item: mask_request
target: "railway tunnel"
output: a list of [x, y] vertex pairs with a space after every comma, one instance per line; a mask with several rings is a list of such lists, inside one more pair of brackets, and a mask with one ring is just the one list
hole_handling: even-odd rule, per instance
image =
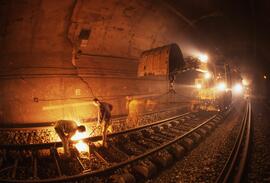
[[[0, 4], [0, 162], [0, 182], [167, 182], [171, 182], [164, 174], [172, 164], [173, 169], [168, 170], [173, 182], [218, 182], [223, 179], [229, 182], [233, 179], [226, 179], [226, 172], [233, 177], [239, 176], [229, 174], [226, 165], [230, 163], [230, 158], [224, 166], [213, 173], [212, 168], [207, 165], [197, 169], [205, 170], [205, 176], [196, 173], [194, 181], [182, 167], [186, 163], [183, 157], [191, 158], [190, 162], [198, 162], [191, 154], [197, 151], [213, 154], [200, 146], [217, 147], [221, 144], [232, 144], [234, 138], [244, 136], [249, 137], [253, 99], [257, 102], [264, 99], [267, 88], [268, 70], [258, 65], [258, 60], [266, 58], [263, 46], [267, 44], [262, 34], [263, 20], [256, 22], [260, 15], [255, 12], [261, 10], [262, 4], [238, 2], [218, 2], [214, 0], [193, 1], [141, 0], [107, 0], [101, 1], [87, 0], [63, 0], [59, 1], [47, 0], [2, 0]], [[67, 141], [71, 156], [67, 156], [65, 143], [55, 126], [59, 122], [71, 122], [76, 125], [76, 133]], [[237, 142], [247, 149], [248, 139]], [[104, 130], [108, 133], [107, 137], [108, 145], [104, 145]], [[84, 133], [77, 130], [78, 125], [86, 127]], [[262, 74], [264, 80], [256, 82], [256, 77]], [[214, 157], [226, 152], [215, 152], [216, 148], [213, 152]], [[260, 96], [254, 91], [262, 88]], [[215, 145], [208, 145], [212, 141], [217, 141]], [[215, 139], [220, 135], [224, 141]], [[102, 104], [95, 104], [97, 98]], [[109, 109], [100, 105], [110, 105]], [[221, 161], [217, 158], [212, 161]]]
[[[96, 117], [96, 108], [90, 103], [94, 96], [110, 102], [114, 105], [113, 116], [126, 115], [126, 97], [129, 96], [137, 100], [139, 112], [149, 112], [146, 103], [156, 103], [155, 96], [162, 95], [167, 92], [167, 80], [166, 75], [173, 70], [183, 68], [184, 61], [180, 48], [176, 44], [160, 50], [165, 53], [149, 52], [149, 57], [154, 56], [151, 64], [150, 57], [146, 63], [152, 71], [151, 76], [145, 77], [140, 77], [139, 62], [143, 51], [146, 55], [148, 50], [176, 42], [175, 37], [179, 37], [178, 30], [186, 22], [174, 23], [180, 21], [178, 17], [162, 6], [162, 2], [154, 5], [150, 2], [135, 2], [131, 3], [114, 1], [110, 1], [106, 3], [91, 1], [63, 1], [59, 2], [47, 1], [35, 2], [31, 1], [19, 2], [2, 2], [2, 38], [1, 84], [2, 88], [1, 93], [3, 99], [1, 103], [1, 120], [3, 126], [13, 126], [20, 125], [25, 126], [48, 125], [52, 122], [61, 119], [71, 119], [85, 121]], [[155, 17], [161, 20], [155, 23]], [[163, 15], [170, 17], [168, 21]], [[167, 60], [168, 66], [164, 65]]]

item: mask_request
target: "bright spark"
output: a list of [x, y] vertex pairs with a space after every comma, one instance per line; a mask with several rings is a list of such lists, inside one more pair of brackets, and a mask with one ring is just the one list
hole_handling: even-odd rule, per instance
[[75, 144], [76, 149], [81, 153], [89, 153], [89, 147], [85, 142], [81, 141], [79, 141], [79, 142]]

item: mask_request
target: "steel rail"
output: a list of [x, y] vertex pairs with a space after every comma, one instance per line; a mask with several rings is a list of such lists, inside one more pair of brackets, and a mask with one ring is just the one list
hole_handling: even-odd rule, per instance
[[[1, 125], [0, 130], [26, 130], [41, 129], [53, 127], [52, 122], [48, 122], [43, 121], [43, 122], [33, 124], [33, 123], [16, 124], [14, 121], [11, 126], [6, 124]], [[141, 116], [146, 116], [155, 114], [159, 114], [165, 112], [170, 112], [175, 111], [183, 109], [182, 108], [178, 106], [173, 106], [175, 107], [170, 107], [166, 109], [157, 111], [146, 112], [138, 115], [138, 116], [143, 117]], [[42, 99], [39, 99], [39, 101], [44, 101], [63, 100], [68, 100], [66, 99], [74, 100], [87, 99], [91, 99], [91, 97], [82, 97], [78, 98], [74, 98], [54, 99], [50, 99], [46, 100]], [[127, 116], [128, 115], [120, 115], [122, 116], [113, 117], [112, 115], [112, 123], [117, 123], [117, 122], [126, 120]], [[81, 119], [83, 122], [83, 124], [86, 124], [95, 122], [96, 118], [90, 118], [88, 119]], [[189, 102], [182, 102], [180, 103], [184, 105], [182, 106], [187, 106], [185, 105], [191, 103]], [[99, 98], [107, 98], [110, 96], [96, 96]], [[122, 97], [127, 95], [119, 95], [116, 97]], [[138, 97], [144, 96], [139, 94], [137, 96]], [[163, 95], [165, 94], [160, 94]]]
[[[242, 119], [241, 126], [236, 141], [230, 154], [223, 168], [216, 181], [216, 183], [239, 182], [240, 182], [245, 168], [248, 153], [249, 149], [250, 140], [251, 128], [251, 106], [250, 101], [247, 101], [247, 103], [245, 113]], [[236, 166], [238, 168], [236, 172], [233, 170], [236, 170]]]
[[[159, 151], [166, 148], [184, 138], [188, 136], [193, 132], [210, 122], [218, 115], [216, 114], [215, 114], [203, 122], [201, 124], [190, 130], [184, 134], [164, 144], [150, 150], [140, 155], [131, 158], [117, 164], [111, 166], [107, 168], [98, 170], [92, 171], [87, 170], [80, 174], [76, 175], [61, 177], [47, 179], [39, 180], [6, 180], [0, 179], [0, 181], [14, 183], [31, 183], [35, 182], [39, 183], [56, 182], [70, 182], [74, 181], [75, 182], [80, 182], [78, 181], [83, 180], [96, 176], [103, 176], [112, 172], [127, 165], [135, 163], [148, 157], [148, 156], [158, 152]], [[170, 120], [164, 121], [166, 120], [162, 120], [150, 125], [145, 125], [141, 127], [136, 128], [136, 130], [134, 129], [124, 131], [126, 132], [131, 132], [139, 130], [148, 127], [152, 127], [150, 126], [161, 124], [162, 122], [166, 122], [176, 118], [170, 118]], [[125, 132], [120, 132], [122, 133], [116, 133], [118, 134], [122, 134]], [[179, 115], [182, 116], [184, 115]]]
[[[51, 147], [62, 147], [62, 142], [58, 141], [60, 142], [55, 142], [39, 144], [0, 144], [0, 151], [1, 149], [10, 150], [19, 150], [24, 149], [22, 150], [43, 149], [47, 149]], [[118, 132], [114, 133], [108, 134], [108, 138], [112, 138], [117, 136], [121, 134], [124, 134], [132, 132], [149, 127], [157, 125], [168, 122], [187, 115], [191, 114], [192, 113], [188, 112], [186, 113], [169, 118], [161, 120], [158, 121], [153, 123], [144, 125], [134, 128]], [[97, 141], [102, 140], [102, 136], [100, 134], [99, 136], [95, 136], [82, 139], [80, 140], [85, 141], [89, 141], [93, 142]], [[75, 143], [79, 141], [79, 140], [75, 141], [72, 141]]]
[[[26, 150], [36, 152], [40, 149], [50, 149], [50, 150], [54, 149], [58, 147], [62, 147], [62, 143], [60, 142], [55, 142], [57, 143], [37, 144], [32, 144], [18, 145], [14, 144], [10, 145], [0, 145], [0, 149], [7, 151], [22, 151]], [[188, 112], [186, 113], [169, 118], [162, 120], [149, 124], [123, 131], [115, 133], [109, 134], [108, 137], [111, 138], [116, 137], [121, 134], [126, 134], [134, 132], [139, 131], [146, 128], [151, 127], [156, 125], [165, 124], [179, 118], [187, 116], [193, 113]], [[102, 138], [101, 136], [94, 136], [96, 137], [91, 137], [83, 139], [83, 140], [88, 142], [93, 142], [99, 140], [103, 139]], [[0, 182], [27, 182], [27, 180], [16, 180], [14, 179], [10, 180], [4, 179], [0, 179]], [[55, 162], [57, 166], [57, 171], [59, 176], [64, 177], [66, 176], [62, 176], [62, 172], [60, 171], [60, 167], [57, 161], [57, 158], [54, 157]], [[36, 177], [37, 172], [36, 168], [37, 168], [36, 162], [33, 162], [33, 176]], [[36, 180], [29, 180], [29, 182], [38, 182], [42, 181], [37, 178], [34, 179]], [[1, 170], [0, 171], [4, 173], [5, 168]], [[50, 179], [45, 179], [48, 180], [47, 182], [53, 181]], [[54, 156], [55, 156], [55, 153], [50, 153]], [[78, 141], [74, 141], [75, 144]], [[14, 169], [14, 166], [11, 167]]]

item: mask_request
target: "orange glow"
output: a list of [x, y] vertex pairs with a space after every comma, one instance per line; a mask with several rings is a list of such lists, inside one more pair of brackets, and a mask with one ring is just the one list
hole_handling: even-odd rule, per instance
[[[66, 120], [72, 120], [76, 122], [78, 126], [83, 125], [85, 126], [86, 130], [85, 132], [81, 132], [77, 131], [76, 132], [74, 136], [72, 136], [71, 140], [75, 141], [85, 139], [83, 138], [87, 138], [93, 135], [93, 130], [92, 128], [81, 123], [79, 119], [74, 119], [66, 117], [66, 118], [63, 119]], [[53, 138], [57, 141], [61, 141], [60, 137], [55, 133], [55, 138]]]
[[108, 128], [108, 133], [112, 133], [113, 131], [112, 126], [111, 124]]
[[198, 89], [201, 89], [202, 87], [202, 85], [198, 83], [199, 84], [197, 84], [194, 86]]
[[207, 72], [205, 72], [204, 77], [206, 80], [210, 79], [212, 77], [211, 73]]
[[102, 144], [102, 140], [97, 141], [93, 142], [95, 146], [100, 146]]
[[78, 103], [67, 104], [55, 105], [45, 106], [41, 109], [44, 111], [49, 110], [60, 109], [68, 107], [76, 107], [81, 106], [90, 105], [93, 103], [91, 102], [82, 102]]
[[[86, 138], [90, 136], [91, 133], [92, 135], [92, 128], [89, 127], [89, 129], [85, 124], [84, 127], [85, 125], [86, 130], [85, 132], [81, 132], [77, 131], [76, 132], [74, 136], [72, 136], [71, 140], [80, 140]], [[79, 125], [83, 125], [84, 124], [81, 124], [79, 120], [73, 120], [77, 123], [78, 127]]]
[[75, 144], [76, 149], [81, 153], [89, 153], [89, 147], [85, 142], [81, 141], [79, 141], [79, 142]]
[[79, 132], [77, 131], [74, 136], [72, 136], [71, 140], [80, 140], [84, 138], [87, 138], [89, 133], [88, 134], [87, 130], [84, 132]]
[[242, 83], [244, 86], [248, 86], [250, 82], [251, 81], [246, 80], [248, 79], [244, 79], [243, 78]]
[[202, 54], [202, 53], [198, 55], [199, 60], [204, 63], [207, 63], [208, 59], [208, 56], [206, 54]]

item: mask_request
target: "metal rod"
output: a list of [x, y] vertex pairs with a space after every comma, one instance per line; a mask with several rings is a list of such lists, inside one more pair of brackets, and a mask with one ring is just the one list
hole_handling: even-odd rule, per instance
[[39, 178], [38, 177], [37, 164], [37, 151], [33, 151], [32, 164], [32, 168], [34, 180], [35, 179]]
[[58, 163], [59, 155], [56, 148], [51, 148], [51, 153], [52, 155], [57, 168], [58, 175], [61, 176], [62, 176], [62, 173], [59, 162]]
[[249, 105], [247, 105], [246, 108], [244, 115], [242, 119], [240, 131], [239, 131], [236, 142], [235, 143], [227, 161], [221, 172], [218, 177], [216, 181], [216, 183], [220, 183], [220, 182], [224, 183], [228, 182], [233, 175], [233, 171], [236, 165], [236, 162], [240, 152], [240, 148], [243, 142], [243, 138], [245, 133], [245, 129], [247, 124], [247, 120], [249, 115]]
[[19, 158], [16, 158], [15, 163], [14, 163], [11, 175], [11, 177], [13, 180], [16, 176], [17, 169], [19, 160]]
[[[189, 135], [193, 132], [200, 128], [204, 125], [213, 120], [217, 115], [213, 115], [213, 116], [207, 119], [201, 123], [201, 124], [182, 135], [168, 142], [163, 144], [158, 147], [154, 148], [139, 155], [126, 160], [116, 164], [114, 164], [104, 169], [100, 169], [92, 171], [93, 170], [87, 170], [83, 172], [85, 173], [75, 175], [73, 176], [64, 177], [62, 176], [57, 178], [53, 178], [42, 180], [38, 180], [37, 182], [65, 182], [69, 181], [72, 182], [76, 182], [79, 180], [86, 180], [88, 177], [95, 176], [105, 175], [119, 168], [121, 168], [131, 163], [144, 159], [148, 156], [153, 154], [165, 148], [166, 148], [182, 139]], [[52, 149], [51, 148], [52, 154], [56, 162], [56, 165], [60, 168], [56, 159], [57, 153], [55, 152], [56, 148]], [[93, 153], [105, 163], [108, 164], [106, 160], [95, 151]], [[26, 183], [27, 182], [33, 182], [33, 180], [28, 180], [24, 181], [16, 180], [15, 182], [22, 182]], [[163, 120], [162, 122], [160, 121], [154, 124], [159, 124], [163, 122], [163, 123], [169, 121], [167, 120]], [[146, 125], [146, 127], [151, 127], [151, 125]], [[141, 130], [141, 128], [137, 128], [137, 130]], [[9, 182], [13, 182], [15, 181], [11, 181]]]
[[[36, 149], [47, 149], [53, 147], [62, 147], [62, 142], [51, 142], [53, 143], [39, 144], [22, 144], [24, 145], [18, 144], [4, 144], [0, 145], [0, 149], [15, 149], [13, 150], [21, 149], [26, 150], [31, 149], [29, 150]], [[108, 138], [114, 137], [119, 135], [122, 134], [128, 133], [142, 129], [164, 123], [187, 115], [192, 114], [189, 112], [179, 115], [177, 115], [173, 117], [155, 122], [150, 124], [143, 125], [138, 127], [126, 130], [119, 132], [108, 134]], [[93, 137], [89, 137], [81, 140], [87, 141], [89, 141], [93, 142], [98, 141], [102, 139], [102, 136], [95, 136]], [[76, 142], [78, 141], [73, 141]]]
[[115, 147], [113, 144], [110, 144], [110, 148], [111, 148], [115, 151], [116, 151], [120, 154], [122, 155], [127, 159], [130, 157], [124, 152]]
[[98, 158], [100, 160], [107, 165], [109, 165], [109, 163], [96, 151], [94, 151], [94, 153]]
[[76, 154], [75, 152], [76, 159], [81, 167], [82, 167], [83, 171], [86, 169], [81, 160], [80, 159], [79, 154], [80, 154], [78, 150], [76, 148], [76, 152], [75, 150]]
[[245, 142], [242, 155], [241, 158], [238, 171], [235, 177], [234, 182], [240, 182], [244, 171], [247, 159], [249, 148], [251, 135], [251, 105], [249, 100], [248, 105], [248, 114], [246, 120], [246, 131]]

